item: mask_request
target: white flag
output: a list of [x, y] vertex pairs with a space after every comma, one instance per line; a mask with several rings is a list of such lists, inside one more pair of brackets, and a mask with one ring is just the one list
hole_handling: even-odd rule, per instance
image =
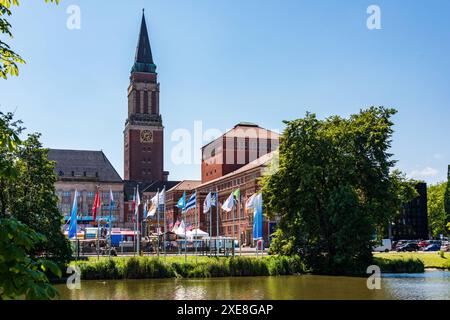
[[151, 205], [149, 210], [148, 213], [147, 217], [151, 217], [155, 216], [156, 213], [158, 209], [159, 203], [159, 193], [155, 193], [157, 194], [151, 199]]
[[227, 212], [231, 212], [234, 207], [234, 193], [231, 193], [227, 200], [223, 203], [222, 208], [223, 210]]
[[203, 213], [208, 213], [210, 211], [212, 203], [212, 196], [211, 191], [207, 196], [204, 201], [203, 208]]
[[246, 202], [246, 209], [251, 209], [255, 208], [255, 203], [256, 195], [258, 194], [253, 194]]
[[141, 203], [140, 199], [139, 190], [139, 184], [136, 191], [136, 195], [135, 210], [135, 215], [138, 215], [139, 211], [139, 207]]
[[158, 205], [165, 205], [166, 199], [166, 193], [165, 186], [164, 188], [159, 194]]

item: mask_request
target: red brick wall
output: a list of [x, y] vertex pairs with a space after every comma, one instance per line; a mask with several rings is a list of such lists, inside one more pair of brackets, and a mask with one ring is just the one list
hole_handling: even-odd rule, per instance
[[153, 131], [153, 143], [141, 143], [140, 136], [140, 130], [130, 129], [128, 132], [128, 137], [126, 143], [129, 145], [125, 147], [125, 172], [124, 176], [125, 180], [142, 181], [148, 181], [163, 180], [163, 131], [161, 130]]

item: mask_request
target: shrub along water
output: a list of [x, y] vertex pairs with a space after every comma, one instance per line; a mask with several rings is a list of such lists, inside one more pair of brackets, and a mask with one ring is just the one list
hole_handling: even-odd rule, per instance
[[374, 258], [374, 263], [380, 267], [382, 273], [423, 273], [425, 270], [425, 266], [423, 261], [419, 259], [410, 258], [406, 259], [394, 259], [392, 260], [380, 258]]
[[74, 263], [79, 266], [82, 274], [82, 279], [87, 280], [116, 279], [144, 279], [167, 278], [198, 278], [217, 277], [240, 276], [256, 276], [289, 275], [305, 273], [307, 271], [303, 263], [299, 257], [271, 256], [270, 257], [254, 258], [243, 257], [227, 258], [199, 258], [196, 262], [195, 258], [190, 257], [186, 263], [183, 258], [166, 258], [142, 257], [118, 258], [83, 261]]

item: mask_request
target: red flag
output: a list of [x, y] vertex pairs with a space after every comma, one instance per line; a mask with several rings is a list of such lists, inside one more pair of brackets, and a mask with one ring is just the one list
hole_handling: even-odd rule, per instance
[[96, 221], [96, 217], [98, 208], [101, 206], [100, 195], [98, 188], [97, 191], [94, 201], [92, 209], [92, 213], [94, 222]]

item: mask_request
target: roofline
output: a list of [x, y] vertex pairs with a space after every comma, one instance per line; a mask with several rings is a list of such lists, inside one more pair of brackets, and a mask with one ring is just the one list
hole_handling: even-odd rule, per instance
[[[170, 191], [173, 190], [182, 184], [186, 182], [200, 182], [200, 186], [201, 184], [201, 180], [193, 180], [189, 179], [187, 180], [183, 180], [181, 181], [170, 189], [166, 191]], [[193, 188], [194, 191], [197, 188]]]
[[[200, 188], [204, 186], [208, 186], [210, 184], [215, 183], [223, 179], [226, 179], [231, 178], [234, 176], [248, 171], [249, 172], [257, 170], [255, 169], [260, 169], [261, 167], [266, 165], [267, 162], [272, 161], [276, 151], [271, 151], [273, 152], [264, 155], [260, 157], [240, 168], [223, 176], [210, 181], [204, 183], [199, 186], [198, 188]], [[257, 161], [263, 157], [267, 156], [272, 154], [272, 158], [267, 160], [266, 162], [262, 163], [255, 167], [251, 168], [248, 169], [244, 171], [239, 171], [241, 170], [252, 163]]]
[[[222, 138], [232, 131], [233, 130], [237, 128], [241, 123], [239, 123], [232, 128], [227, 131], [219, 137], [202, 146], [201, 148], [202, 150], [208, 146], [221, 138]], [[269, 129], [262, 127], [256, 124], [255, 125], [256, 126], [248, 126], [246, 127], [253, 128], [258, 128], [266, 130], [270, 132], [272, 132], [280, 136], [282, 135], [278, 133]]]

